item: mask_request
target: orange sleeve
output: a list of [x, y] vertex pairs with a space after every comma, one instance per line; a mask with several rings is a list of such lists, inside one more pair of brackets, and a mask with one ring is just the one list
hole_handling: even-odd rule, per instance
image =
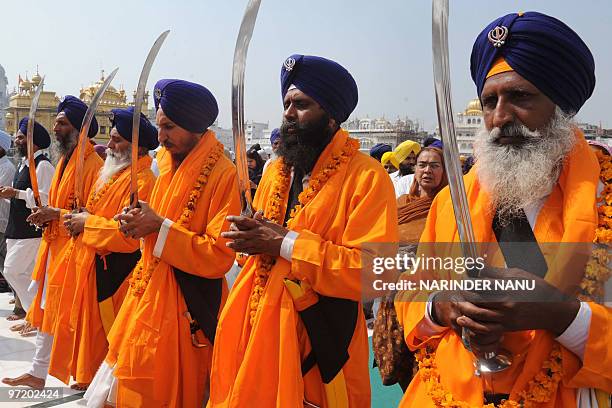
[[584, 353], [584, 358], [581, 365], [570, 351], [563, 349], [563, 370], [564, 382], [571, 387], [575, 387], [596, 388], [611, 393], [612, 389], [612, 340], [612, 309], [595, 303], [590, 302], [589, 305], [592, 311], [590, 329]]
[[[387, 174], [381, 171], [363, 171], [348, 185], [356, 185], [354, 196], [358, 196], [359, 200], [351, 198], [351, 207], [347, 212], [348, 216], [340, 244], [325, 239], [319, 235], [308, 230], [301, 230], [294, 244], [291, 265], [292, 274], [299, 279], [309, 282], [317, 293], [329, 296], [362, 301], [362, 273], [369, 271], [362, 271], [362, 256], [392, 256], [396, 254], [364, 253], [378, 250], [368, 243], [398, 243], [397, 208], [393, 186]], [[382, 251], [392, 249], [390, 245], [379, 245]]]
[[229, 241], [221, 237], [221, 232], [229, 230], [229, 222], [225, 219], [230, 215], [240, 214], [240, 201], [238, 191], [236, 171], [232, 167], [232, 171], [226, 171], [221, 175], [209, 204], [208, 217], [204, 233], [197, 233], [173, 223], [169, 230], [161, 256], [163, 261], [185, 272], [208, 278], [222, 278], [230, 268], [235, 258], [235, 252], [225, 245]]
[[[90, 214], [86, 220], [82, 239], [84, 244], [95, 249], [100, 252], [115, 252], [128, 253], [136, 251], [140, 246], [140, 240], [126, 238], [119, 230], [119, 226], [118, 222], [111, 218]], [[138, 195], [141, 200], [147, 201], [156, 179], [151, 171], [139, 173], [138, 183], [139, 189]], [[125, 207], [129, 205], [129, 197], [125, 197], [122, 203], [119, 207]], [[113, 207], [117, 207], [116, 203]]]

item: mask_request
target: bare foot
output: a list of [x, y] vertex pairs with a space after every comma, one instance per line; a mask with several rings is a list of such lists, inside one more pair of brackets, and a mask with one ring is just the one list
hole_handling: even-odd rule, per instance
[[15, 299], [13, 298], [9, 300], [9, 304], [15, 304]]
[[12, 386], [27, 386], [36, 389], [43, 389], [45, 385], [45, 379], [39, 378], [29, 374], [24, 374], [20, 376], [15, 378], [3, 378], [2, 381], [5, 384]]
[[10, 321], [14, 321], [19, 320], [25, 318], [25, 314], [12, 314], [8, 316], [7, 315], [6, 320]]
[[70, 388], [74, 390], [83, 391], [87, 390], [89, 384], [81, 383], [76, 383], [70, 386]]
[[26, 322], [24, 326], [20, 331], [19, 334], [23, 337], [28, 337], [33, 335], [36, 334], [37, 330], [36, 327], [32, 326], [29, 322]]
[[16, 332], [20, 332], [25, 326], [26, 328], [27, 323], [25, 322], [21, 322], [23, 323], [20, 323], [13, 325], [9, 327], [9, 330]]

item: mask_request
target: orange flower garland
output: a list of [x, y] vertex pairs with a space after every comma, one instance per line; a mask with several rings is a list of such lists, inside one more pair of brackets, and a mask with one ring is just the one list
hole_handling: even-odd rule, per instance
[[[559, 344], [555, 343], [548, 359], [544, 362], [540, 371], [527, 385], [527, 389], [519, 393], [519, 402], [511, 400], [506, 400], [497, 406], [497, 408], [503, 408], [534, 407], [534, 404], [548, 402], [556, 390], [561, 379], [562, 362], [561, 357], [561, 352]], [[419, 369], [418, 374], [427, 386], [428, 394], [432, 399], [436, 407], [463, 408], [476, 408], [476, 407], [464, 401], [455, 400], [452, 394], [440, 383], [440, 375], [435, 364], [435, 352], [424, 348], [417, 351], [416, 357]], [[486, 404], [483, 408], [495, 408], [496, 404]]]
[[[316, 175], [309, 180], [308, 187], [299, 194], [298, 199], [299, 203], [290, 211], [290, 218], [287, 222], [288, 226], [295, 217], [318, 193], [329, 179], [337, 172], [341, 165], [347, 163], [356, 153], [359, 149], [359, 143], [356, 139], [348, 138], [340, 154], [334, 154]], [[275, 257], [268, 255], [258, 255], [253, 289], [249, 301], [250, 312], [249, 313], [251, 327], [254, 324], [260, 300], [263, 295], [269, 274], [276, 261]], [[266, 212], [266, 218], [278, 224], [282, 225], [281, 205], [286, 201], [289, 189], [290, 169], [281, 162], [281, 170], [273, 185], [270, 203]]]
[[586, 266], [585, 275], [580, 284], [581, 292], [578, 299], [585, 301], [593, 301], [602, 300], [604, 293], [604, 284], [612, 277], [612, 272], [608, 266], [612, 258], [609, 248], [612, 241], [612, 157], [597, 150], [596, 154], [600, 165], [600, 179], [604, 185], [604, 189], [598, 198], [598, 225], [594, 242], [596, 246]]
[[[194, 213], [199, 199], [203, 190], [207, 183], [209, 177], [217, 162], [224, 153], [224, 149], [222, 144], [217, 142], [203, 165], [191, 191], [186, 205], [178, 221], [178, 225], [184, 228], [189, 228]], [[160, 259], [156, 257], [152, 257], [146, 270], [144, 270], [143, 257], [141, 257], [133, 272], [129, 283], [132, 293], [139, 298], [144, 292], [147, 287], [153, 272], [159, 264]]]
[[86, 209], [88, 213], [93, 213], [95, 207], [100, 199], [106, 194], [108, 190], [122, 174], [126, 171], [128, 167], [120, 170], [113, 175], [101, 188], [97, 189], [93, 189], [90, 194], [86, 205]]

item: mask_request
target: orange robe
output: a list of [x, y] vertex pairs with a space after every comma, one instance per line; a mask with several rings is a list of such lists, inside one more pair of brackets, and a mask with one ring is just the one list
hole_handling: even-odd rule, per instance
[[[593, 241], [597, 224], [596, 196], [600, 169], [596, 158], [580, 132], [576, 132], [577, 142], [564, 164], [558, 182], [540, 210], [533, 233], [539, 243], [589, 243]], [[425, 307], [422, 296], [417, 294], [419, 301], [404, 301], [414, 294], [406, 293], [407, 297], [397, 296], [395, 302], [398, 318], [404, 329], [405, 340], [410, 348], [414, 350], [427, 345], [436, 346], [435, 362], [441, 375], [440, 381], [456, 400], [466, 401], [473, 406], [483, 405], [483, 392], [491, 392], [482, 379], [474, 375], [473, 356], [464, 347], [459, 336], [451, 329], [430, 337], [423, 337], [418, 332], [419, 325], [424, 317]], [[592, 312], [591, 324], [583, 361], [562, 346], [562, 381], [548, 403], [542, 403], [537, 407], [576, 407], [576, 389], [583, 387], [612, 391], [612, 309], [589, 302]], [[492, 375], [494, 393], [510, 394], [511, 399], [518, 400], [518, 395], [541, 369], [542, 364], [548, 357], [555, 341], [551, 332], [539, 330], [505, 333], [502, 346], [514, 355], [513, 365], [503, 372]], [[453, 212], [449, 191], [447, 187], [438, 194], [431, 208], [420, 243], [445, 242], [459, 242], [456, 224], [452, 216]], [[487, 193], [481, 188], [474, 169], [464, 177], [469, 206], [477, 242], [487, 243], [496, 242], [492, 227], [492, 214]], [[435, 407], [433, 401], [427, 394], [427, 386], [417, 373], [401, 401], [400, 407]], [[582, 279], [583, 270], [576, 270], [575, 275], [549, 264], [550, 268], [545, 278], [551, 284], [563, 290], [570, 288]]]
[[[27, 319], [33, 326], [46, 333], [53, 334], [58, 313], [59, 303], [67, 265], [66, 255], [69, 251], [71, 236], [63, 224], [63, 216], [72, 210], [74, 193], [76, 158], [77, 148], [66, 163], [66, 157], [61, 158], [56, 168], [49, 192], [49, 206], [61, 209], [60, 219], [52, 221], [45, 229], [31, 279], [39, 283], [38, 290], [28, 314]], [[84, 197], [88, 197], [91, 189], [97, 179], [98, 172], [103, 163], [102, 159], [96, 154], [91, 143], [86, 143], [84, 166], [84, 181], [83, 191]], [[43, 297], [43, 289], [46, 290], [44, 308], [40, 308]]]
[[[71, 376], [79, 383], [89, 384], [108, 351], [108, 342], [97, 299], [95, 254], [103, 256], [112, 252], [130, 253], [139, 249], [140, 240], [126, 238], [119, 230], [119, 223], [112, 218], [129, 205], [131, 176], [130, 167], [127, 167], [89, 210], [93, 212], [86, 219], [84, 231], [72, 242], [73, 248], [68, 263], [65, 281], [62, 289], [59, 312], [55, 330], [49, 373], [67, 384]], [[150, 168], [152, 159], [147, 155], [138, 159], [138, 173], [139, 199], [147, 202], [156, 179]], [[128, 278], [112, 297], [113, 306], [116, 316], [121, 306], [128, 286]], [[103, 188], [103, 185], [96, 185], [90, 195]]]
[[[270, 273], [251, 329], [249, 300], [252, 292], [256, 257], [248, 258], [232, 289], [218, 325], [211, 376], [211, 395], [207, 407], [302, 407], [304, 399], [321, 407], [326, 406], [323, 383], [317, 365], [302, 376], [301, 363], [312, 348], [291, 296], [284, 286], [284, 278], [290, 274], [310, 284], [316, 293], [326, 296], [362, 301], [362, 257], [367, 243], [398, 242], [396, 201], [393, 186], [388, 175], [376, 161], [358, 151], [348, 162], [340, 166], [338, 172], [329, 179], [318, 193], [293, 219], [290, 229], [300, 233], [294, 244], [291, 263], [279, 256]], [[370, 407], [370, 399], [367, 329], [360, 304], [355, 330], [348, 349], [349, 358], [343, 368], [350, 407]], [[254, 205], [268, 214], [274, 184], [282, 165], [278, 160], [269, 166], [258, 187]], [[340, 154], [348, 136], [347, 132], [340, 130], [321, 154], [311, 174], [316, 175], [332, 155]], [[285, 214], [287, 202], [282, 202], [281, 214]]]
[[[212, 345], [206, 338], [207, 347], [195, 348], [192, 344], [189, 322], [184, 314], [187, 307], [171, 266], [190, 274], [208, 278], [223, 278], [223, 303], [227, 295], [227, 285], [224, 278], [234, 259], [234, 252], [226, 246], [227, 240], [220, 237], [221, 232], [229, 230], [226, 216], [240, 212], [236, 170], [231, 161], [222, 154], [212, 171], [197, 203], [189, 230], [175, 223], [183, 212], [195, 182], [213, 147], [219, 144], [213, 132], [208, 131], [176, 170], [170, 155], [164, 148], [157, 154], [160, 174], [151, 194], [150, 205], [158, 214], [175, 222], [170, 229], [160, 259], [143, 294], [139, 298], [129, 289], [109, 336], [109, 351], [106, 360], [118, 380], [117, 403], [119, 407], [200, 407], [203, 402], [209, 374]], [[151, 261], [158, 234], [152, 234], [144, 238], [143, 255], [145, 271]], [[200, 342], [204, 337], [198, 332]]]

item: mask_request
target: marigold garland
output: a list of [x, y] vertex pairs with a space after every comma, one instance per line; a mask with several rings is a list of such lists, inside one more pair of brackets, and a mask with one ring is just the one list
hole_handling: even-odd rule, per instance
[[[316, 196], [330, 178], [337, 172], [341, 165], [347, 163], [356, 153], [359, 149], [359, 141], [348, 137], [339, 155], [334, 153], [316, 175], [309, 180], [308, 187], [301, 192], [298, 197], [298, 203], [291, 211], [286, 225], [290, 225], [295, 216]], [[276, 261], [275, 257], [268, 255], [258, 255], [256, 259], [256, 269], [253, 288], [249, 301], [249, 314], [251, 327], [254, 324], [260, 301], [265, 289], [269, 274]], [[282, 224], [281, 208], [287, 199], [291, 169], [282, 162], [277, 164], [281, 168], [272, 188], [272, 192], [266, 212], [266, 218], [278, 224]]]
[[[209, 156], [204, 163], [189, 195], [189, 198], [177, 222], [178, 226], [189, 229], [198, 201], [211, 173], [219, 159], [224, 153], [223, 145], [217, 141]], [[142, 295], [147, 287], [153, 272], [159, 264], [160, 259], [152, 256], [147, 268], [144, 271], [143, 256], [139, 261], [133, 271], [132, 277], [129, 282], [132, 294], [138, 297]]]
[[[562, 362], [561, 355], [561, 350], [559, 344], [555, 343], [548, 359], [543, 363], [540, 371], [527, 385], [526, 389], [519, 393], [519, 401], [507, 400], [496, 406], [495, 404], [486, 404], [483, 408], [503, 408], [534, 407], [534, 404], [548, 402], [556, 390], [561, 379]], [[426, 348], [418, 350], [416, 356], [419, 369], [418, 374], [427, 386], [428, 394], [437, 407], [462, 408], [477, 408], [465, 401], [455, 400], [452, 393], [443, 386], [440, 381], [440, 375], [435, 364], [435, 351]]]
[[86, 209], [88, 213], [93, 213], [96, 206], [100, 199], [105, 196], [108, 190], [117, 180], [128, 168], [128, 167], [120, 170], [113, 175], [103, 186], [98, 189], [93, 189], [90, 194], [86, 205]]
[[[594, 249], [585, 269], [585, 274], [580, 284], [581, 292], [578, 297], [582, 301], [588, 301], [601, 300], [604, 293], [604, 285], [612, 275], [612, 272], [608, 266], [612, 258], [609, 249], [612, 237], [612, 157], [596, 151], [600, 166], [600, 180], [604, 183], [604, 188], [597, 200], [599, 217], [594, 242], [599, 245]], [[500, 408], [534, 407], [536, 404], [548, 402], [556, 391], [561, 380], [562, 356], [559, 344], [555, 342], [548, 358], [543, 362], [541, 370], [527, 385], [526, 389], [518, 393], [519, 401], [506, 400], [496, 407]], [[428, 393], [437, 407], [466, 408], [473, 408], [469, 403], [455, 400], [450, 392], [444, 388], [439, 379], [440, 375], [435, 365], [435, 351], [426, 349], [419, 349], [416, 356], [419, 368], [418, 373], [427, 385]], [[484, 408], [495, 408], [495, 404], [486, 404]]]

